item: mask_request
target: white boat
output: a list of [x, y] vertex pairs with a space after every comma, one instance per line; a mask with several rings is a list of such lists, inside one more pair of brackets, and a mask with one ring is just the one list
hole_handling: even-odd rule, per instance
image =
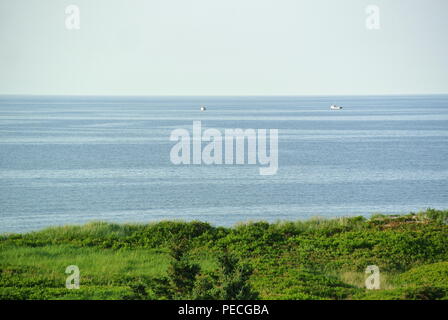
[[202, 105], [200, 108], [200, 111], [206, 111], [206, 106]]
[[341, 106], [337, 106], [333, 104], [333, 105], [330, 106], [330, 109], [333, 110], [340, 110], [343, 108]]

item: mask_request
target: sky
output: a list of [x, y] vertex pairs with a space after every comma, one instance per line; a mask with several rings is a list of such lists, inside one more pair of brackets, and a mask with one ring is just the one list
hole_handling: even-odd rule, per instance
[[[60, 95], [333, 95], [418, 94], [448, 93], [448, 0], [69, 0], [0, 0], [0, 94]], [[72, 17], [65, 12], [68, 5], [76, 5], [79, 9], [79, 29], [66, 28], [66, 19]], [[371, 22], [372, 15], [365, 10], [370, 5], [376, 6], [379, 11], [379, 29], [366, 28], [366, 19]]]

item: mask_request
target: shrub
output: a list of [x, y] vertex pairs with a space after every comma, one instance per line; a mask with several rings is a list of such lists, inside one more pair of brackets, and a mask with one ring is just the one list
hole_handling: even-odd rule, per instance
[[418, 285], [423, 286], [444, 287], [448, 287], [448, 262], [442, 262], [416, 267], [404, 273], [399, 276], [397, 282], [402, 285]]

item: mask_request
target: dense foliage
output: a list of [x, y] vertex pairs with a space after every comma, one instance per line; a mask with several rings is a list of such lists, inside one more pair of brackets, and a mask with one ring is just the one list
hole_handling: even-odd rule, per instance
[[[448, 211], [429, 209], [424, 212], [399, 216], [376, 215], [368, 219], [361, 217], [272, 223], [258, 222], [241, 224], [231, 228], [215, 227], [203, 222], [174, 222], [170, 221], [141, 225], [124, 225], [96, 222], [81, 226], [55, 227], [32, 233], [4, 235], [0, 237], [0, 299], [176, 299], [180, 298], [203, 299], [448, 299]], [[81, 273], [81, 287], [78, 291], [65, 289], [65, 268], [69, 265], [78, 265]], [[365, 290], [364, 283], [367, 276], [364, 272], [368, 265], [377, 265], [381, 272], [381, 290]]]

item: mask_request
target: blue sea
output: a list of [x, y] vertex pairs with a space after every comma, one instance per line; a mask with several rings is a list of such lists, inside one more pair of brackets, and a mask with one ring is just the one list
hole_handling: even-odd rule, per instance
[[[252, 97], [36, 97], [0, 96], [0, 233], [21, 232], [41, 229], [48, 226], [84, 223], [95, 220], [137, 223], [164, 220], [201, 220], [217, 225], [229, 226], [239, 222], [262, 220], [269, 221], [306, 219], [313, 217], [369, 216], [375, 213], [397, 214], [429, 208], [448, 209], [448, 95], [427, 96]], [[170, 150], [175, 143], [169, 140], [171, 131], [178, 128], [191, 129], [193, 121], [201, 120], [203, 128], [279, 129], [278, 173], [266, 177], [259, 174], [259, 165], [173, 165], [170, 160]], [[343, 106], [343, 110], [333, 111], [328, 108], [333, 103]], [[207, 111], [199, 112], [199, 105], [207, 105]]]

